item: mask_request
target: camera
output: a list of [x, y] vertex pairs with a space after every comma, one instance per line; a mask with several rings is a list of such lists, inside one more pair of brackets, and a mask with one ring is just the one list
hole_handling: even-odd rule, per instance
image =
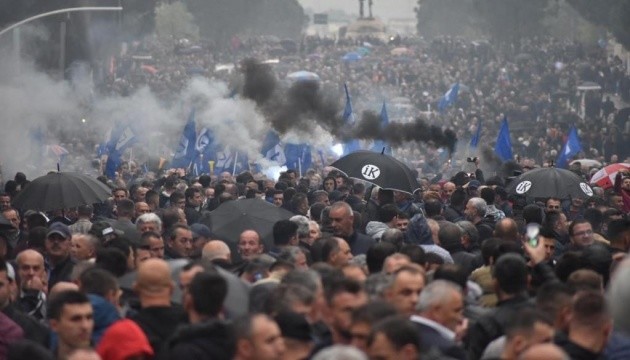
[[471, 163], [475, 163], [478, 159], [477, 157], [472, 157], [474, 158], [468, 157], [467, 160], [467, 162]]

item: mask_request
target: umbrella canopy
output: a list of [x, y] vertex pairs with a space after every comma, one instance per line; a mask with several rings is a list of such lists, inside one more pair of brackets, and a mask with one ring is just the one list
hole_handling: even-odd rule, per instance
[[18, 209], [27, 210], [46, 211], [71, 208], [83, 205], [98, 203], [102, 202], [110, 197], [110, 190], [107, 186], [96, 179], [82, 174], [69, 172], [52, 172], [47, 175], [37, 178], [27, 185], [15, 198], [12, 205]]
[[246, 230], [255, 230], [260, 236], [264, 243], [266, 249], [273, 249], [273, 225], [280, 220], [288, 219], [294, 215], [289, 211], [275, 206], [266, 201], [259, 199], [240, 199], [226, 202], [210, 213], [212, 226], [212, 230], [216, 237], [226, 242], [231, 248], [233, 253], [236, 253], [236, 247], [240, 234]]
[[[231, 319], [232, 318], [247, 314], [249, 303], [249, 287], [235, 275], [217, 266], [215, 268], [223, 278], [227, 281], [228, 287], [228, 291], [224, 303], [224, 307]], [[176, 259], [174, 260], [167, 260], [171, 271], [171, 277], [175, 282], [178, 278], [182, 268], [190, 262], [190, 260], [184, 259]], [[133, 271], [124, 275], [119, 280], [120, 287], [129, 290], [133, 290], [133, 285], [137, 277], [137, 272]], [[182, 293], [179, 286], [175, 286], [171, 298], [171, 302], [181, 304], [182, 298]]]
[[359, 151], [346, 155], [329, 165], [343, 172], [349, 177], [369, 182], [384, 189], [394, 190], [412, 194], [417, 189], [420, 187], [415, 175], [408, 166], [391, 156], [377, 152], [367, 151]]
[[398, 56], [408, 54], [411, 52], [408, 48], [404, 47], [399, 47], [391, 50], [390, 53], [391, 55]]
[[294, 81], [319, 81], [320, 77], [315, 73], [307, 71], [296, 71], [298, 72], [294, 72], [287, 75], [287, 78]]
[[596, 167], [598, 168], [602, 166], [602, 163], [597, 160], [593, 159], [577, 159], [570, 162], [570, 166], [577, 162], [579, 162], [581, 166], [588, 169], [589, 168]]
[[552, 168], [539, 168], [524, 173], [512, 181], [506, 189], [508, 193], [537, 198], [546, 198], [553, 197], [561, 199], [578, 198], [587, 198], [593, 196], [593, 192], [590, 186], [584, 180], [574, 173], [566, 169]]
[[577, 90], [584, 91], [597, 91], [602, 89], [602, 87], [598, 84], [594, 82], [591, 82], [587, 81], [577, 86]]
[[361, 60], [362, 58], [361, 54], [360, 54], [356, 52], [348, 52], [350, 53], [346, 53], [342, 58], [343, 61], [348, 62], [355, 62]]
[[626, 172], [630, 172], [630, 164], [626, 163], [616, 163], [607, 166], [593, 174], [590, 181], [591, 185], [595, 185], [604, 189], [608, 189], [613, 187], [615, 179], [619, 171]]

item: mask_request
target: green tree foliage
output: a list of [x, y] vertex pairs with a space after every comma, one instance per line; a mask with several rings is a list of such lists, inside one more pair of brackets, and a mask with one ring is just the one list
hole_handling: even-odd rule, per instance
[[519, 48], [522, 38], [546, 34], [546, 30], [544, 22], [545, 17], [550, 15], [552, 0], [473, 0], [474, 7], [481, 21], [481, 25], [484, 30], [495, 42], [503, 44], [512, 44]]
[[218, 46], [225, 46], [233, 35], [244, 34], [274, 35], [280, 37], [298, 37], [306, 21], [303, 9], [296, 0], [186, 0], [189, 9], [194, 16], [202, 36], [212, 39]]
[[161, 4], [156, 10], [155, 29], [158, 37], [162, 38], [171, 39], [188, 38], [192, 40], [197, 40], [199, 37], [199, 27], [195, 25], [193, 15], [189, 12], [184, 3], [180, 2], [175, 2], [170, 4], [166, 3]]
[[630, 49], [630, 0], [600, 0], [596, 1], [582, 0], [568, 0], [569, 3], [586, 19], [597, 25], [601, 25], [608, 29], [626, 49]]

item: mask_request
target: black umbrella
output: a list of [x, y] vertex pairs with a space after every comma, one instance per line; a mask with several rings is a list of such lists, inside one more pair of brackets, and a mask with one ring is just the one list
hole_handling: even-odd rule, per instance
[[546, 198], [553, 197], [561, 199], [578, 198], [587, 198], [593, 196], [593, 192], [590, 186], [581, 178], [571, 171], [552, 167], [553, 168], [541, 168], [528, 171], [511, 181], [507, 189], [508, 193], [536, 198]]
[[105, 185], [96, 179], [82, 174], [69, 172], [53, 172], [34, 180], [30, 183], [17, 195], [13, 201], [13, 206], [20, 209], [27, 210], [46, 211], [76, 207], [82, 205], [98, 203], [102, 202], [110, 196], [110, 189]]
[[212, 227], [212, 231], [216, 237], [226, 242], [230, 247], [233, 253], [236, 253], [236, 247], [239, 236], [244, 230], [255, 230], [259, 235], [263, 241], [266, 249], [271, 249], [273, 246], [273, 225], [280, 220], [288, 219], [294, 215], [290, 211], [277, 207], [262, 199], [243, 199], [228, 201], [222, 204], [216, 209], [210, 213]]
[[415, 175], [408, 166], [391, 156], [377, 152], [367, 151], [356, 151], [341, 158], [329, 165], [343, 172], [349, 177], [369, 182], [384, 189], [394, 190], [409, 193], [411, 194], [420, 187]]

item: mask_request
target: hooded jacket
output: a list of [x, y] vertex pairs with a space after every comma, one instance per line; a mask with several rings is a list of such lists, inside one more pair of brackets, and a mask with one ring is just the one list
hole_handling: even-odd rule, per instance
[[129, 319], [124, 319], [116, 322], [105, 331], [97, 348], [97, 352], [103, 360], [118, 360], [127, 359], [131, 357], [143, 355], [152, 357], [154, 353], [145, 334], [135, 322]]
[[440, 256], [444, 261], [444, 263], [450, 264], [454, 263], [452, 258], [448, 251], [434, 243], [433, 240], [431, 231], [426, 219], [422, 214], [418, 214], [412, 217], [405, 233], [405, 242], [421, 246], [426, 252], [432, 252]]
[[220, 320], [213, 319], [197, 324], [184, 326], [179, 328], [168, 342], [167, 346], [162, 355], [162, 359], [184, 360], [203, 360], [207, 359], [218, 360], [232, 360], [236, 349], [236, 340], [230, 323]]
[[98, 345], [105, 331], [113, 324], [121, 318], [115, 306], [102, 297], [94, 294], [87, 294], [88, 297], [92, 305], [94, 314], [94, 327], [92, 335], [92, 343]]
[[366, 234], [371, 237], [376, 241], [380, 241], [381, 238], [383, 233], [384, 232], [389, 229], [389, 226], [382, 222], [376, 221], [371, 221], [367, 223], [366, 228]]

